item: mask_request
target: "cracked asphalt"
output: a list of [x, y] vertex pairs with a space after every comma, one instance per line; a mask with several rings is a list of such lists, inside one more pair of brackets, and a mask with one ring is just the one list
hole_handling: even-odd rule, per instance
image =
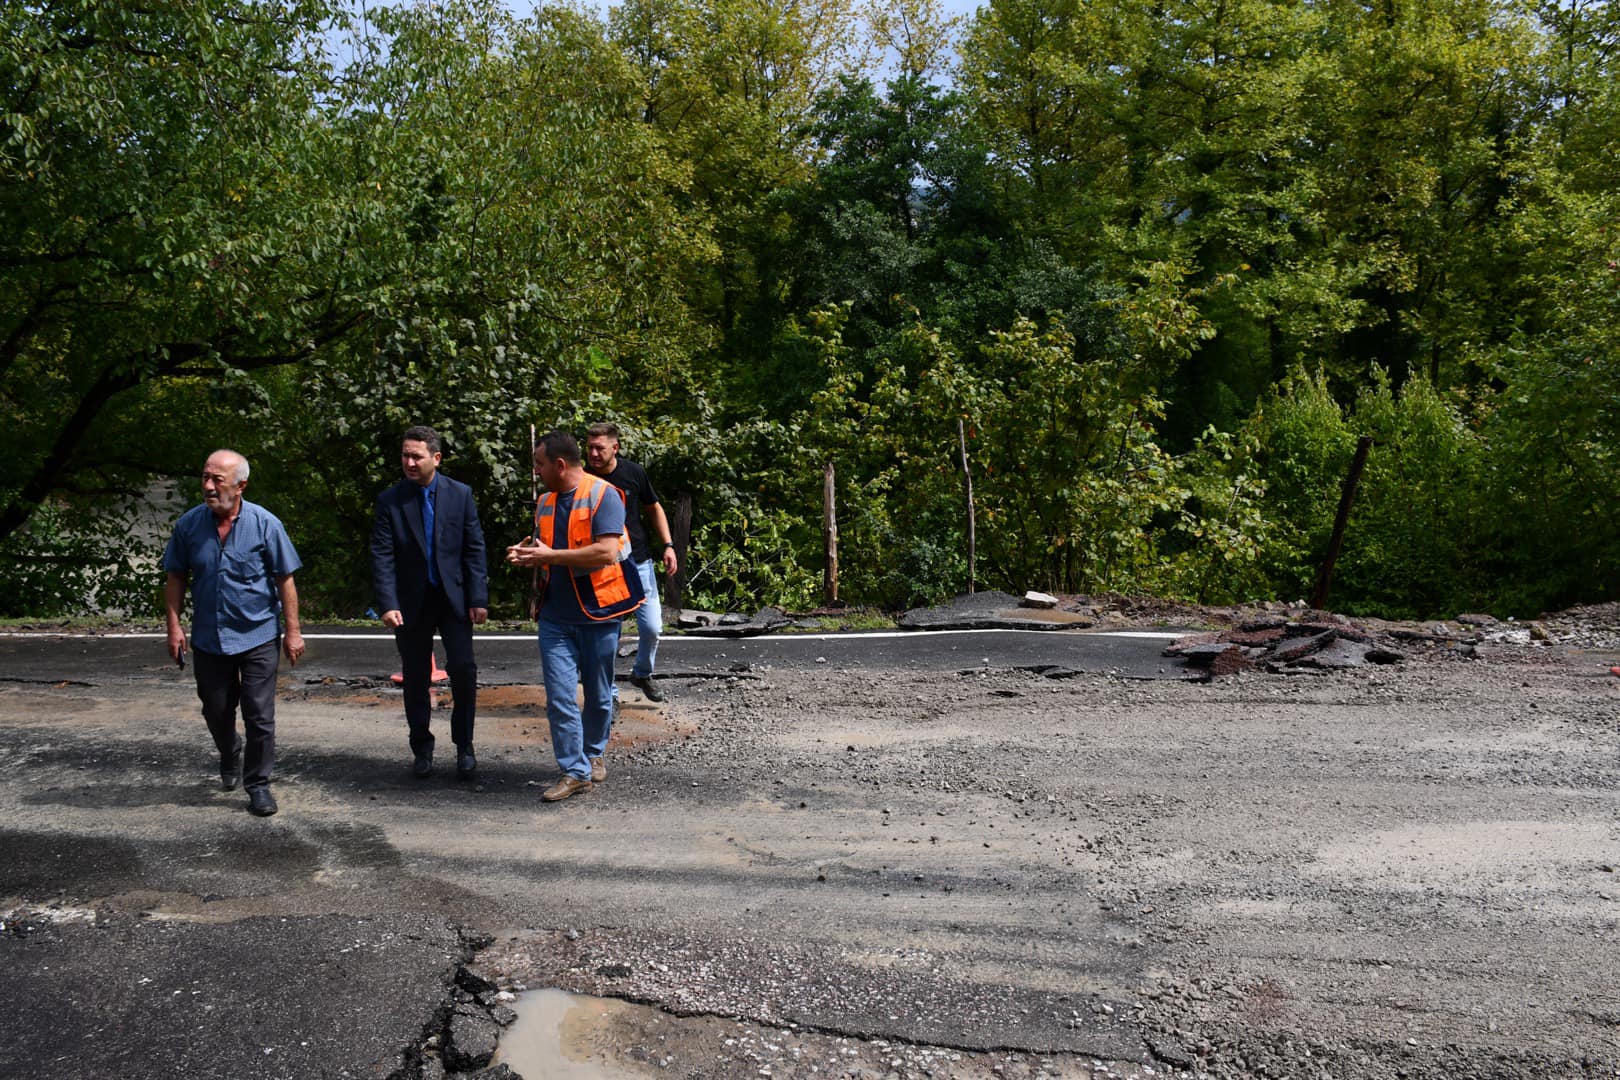
[[[239, 794], [222, 794], [188, 677], [163, 664], [158, 641], [0, 638], [0, 949], [3, 1073], [35, 1077], [416, 1076], [424, 1040], [463, 960], [502, 986], [550, 986], [655, 1006], [662, 1023], [624, 1018], [597, 1045], [619, 1076], [1620, 1076], [1617, 922], [1620, 917], [1620, 684], [1593, 651], [1482, 647], [1479, 661], [1416, 658], [1397, 667], [1288, 678], [1249, 673], [1203, 685], [1180, 681], [1146, 638], [1129, 655], [1023, 664], [1018, 646], [939, 637], [945, 660], [918, 662], [901, 637], [828, 645], [712, 642], [713, 663], [669, 650], [663, 708], [629, 690], [603, 786], [560, 805], [538, 802], [554, 773], [535, 673], [484, 642], [477, 784], [411, 778], [398, 695], [386, 682], [387, 652], [340, 664], [323, 641], [281, 681], [275, 819], [251, 819]], [[1069, 646], [1067, 633], [1029, 636], [1029, 650]], [[495, 945], [475, 953], [466, 933], [490, 933]]]

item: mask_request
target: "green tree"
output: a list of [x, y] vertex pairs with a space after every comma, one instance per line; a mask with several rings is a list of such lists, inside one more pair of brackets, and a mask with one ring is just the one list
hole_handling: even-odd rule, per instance
[[692, 276], [685, 296], [724, 336], [715, 358], [724, 367], [758, 355], [772, 334], [771, 321], [756, 319], [774, 275], [768, 265], [788, 242], [770, 202], [774, 191], [808, 178], [813, 166], [806, 129], [818, 96], [841, 74], [863, 68], [867, 43], [852, 0], [630, 0], [611, 12], [611, 34], [639, 75], [639, 112], [671, 156], [692, 168], [692, 196], [712, 214], [721, 256]]
[[1173, 3], [1148, 9], [1111, 1], [1081, 6], [1065, 0], [996, 0], [985, 9], [964, 45], [964, 89], [990, 138], [1009, 198], [1022, 201], [1021, 226], [1081, 263], [1097, 261], [1108, 280], [1134, 284], [1133, 265], [1180, 264], [1216, 332], [1185, 364], [1162, 371], [1174, 443], [1189, 439], [1210, 419], [1230, 428], [1290, 365], [1317, 356], [1352, 386], [1374, 362], [1446, 384], [1469, 379], [1467, 342], [1499, 334], [1502, 288], [1490, 243], [1519, 135], [1534, 118], [1535, 27], [1515, 8], [1490, 0], [1393, 0], [1382, 4]]
[[315, 51], [334, 13], [311, 4], [288, 10], [225, 4], [150, 11], [85, 4], [31, 11], [9, 7], [12, 110], [7, 115], [5, 312], [8, 349], [0, 386], [18, 419], [20, 480], [5, 491], [4, 526], [14, 530], [52, 490], [137, 488], [149, 474], [189, 470], [206, 447], [228, 439], [257, 461], [255, 495], [300, 516], [312, 600], [351, 611], [364, 599], [363, 537], [372, 494], [392, 473], [396, 434], [409, 422], [435, 422], [457, 450], [456, 468], [482, 487], [510, 531], [529, 488], [526, 423], [551, 424], [580, 403], [633, 385], [642, 408], [654, 412], [681, 398], [685, 365], [707, 336], [671, 298], [714, 251], [705, 215], [677, 207], [691, 174], [661, 151], [635, 111], [631, 70], [594, 21], [559, 8], [520, 28], [491, 2], [380, 10], [358, 39], [354, 64], [337, 76]]
[[152, 467], [174, 465], [159, 450], [164, 434], [105, 428], [128, 395], [173, 379], [226, 382], [237, 373], [301, 363], [354, 332], [377, 314], [376, 268], [354, 258], [353, 192], [334, 185], [325, 165], [321, 106], [332, 85], [320, 52], [321, 33], [338, 15], [320, 0], [270, 6], [233, 0], [201, 4], [144, 6], [62, 0], [0, 7], [0, 391], [10, 417], [13, 470], [0, 495], [0, 539], [17, 531], [52, 492], [136, 486]]
[[[631, 68], [594, 20], [567, 9], [546, 9], [526, 23], [513, 22], [493, 3], [450, 4], [379, 11], [371, 50], [348, 71], [336, 112], [357, 152], [335, 163], [357, 188], [375, 192], [368, 242], [392, 263], [388, 320], [259, 387], [270, 444], [313, 464], [294, 501], [325, 508], [321, 577], [332, 607], [363, 608], [366, 575], [363, 535], [374, 493], [396, 473], [397, 434], [412, 422], [433, 423], [453, 450], [447, 467], [479, 489], [492, 536], [512, 541], [526, 528], [530, 485], [528, 425], [580, 427], [605, 415], [645, 419], [686, 409], [691, 357], [706, 347], [708, 335], [679, 300], [685, 282], [715, 254], [706, 213], [683, 206], [691, 172], [664, 152], [638, 114]], [[522, 582], [497, 574], [497, 600], [514, 611]]]

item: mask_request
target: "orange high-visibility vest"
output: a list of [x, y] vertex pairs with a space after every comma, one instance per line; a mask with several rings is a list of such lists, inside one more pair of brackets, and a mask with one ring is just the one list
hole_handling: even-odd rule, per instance
[[[641, 605], [645, 598], [642, 582], [632, 563], [630, 539], [627, 528], [620, 536], [618, 561], [600, 569], [571, 568], [568, 575], [581, 609], [588, 618], [598, 621], [623, 618]], [[593, 544], [594, 515], [611, 484], [587, 473], [583, 481], [575, 491], [567, 523], [567, 548], [578, 549]], [[558, 547], [554, 530], [556, 493], [547, 491], [536, 503], [535, 534], [540, 541], [551, 547]], [[541, 579], [549, 588], [551, 567], [540, 567]]]

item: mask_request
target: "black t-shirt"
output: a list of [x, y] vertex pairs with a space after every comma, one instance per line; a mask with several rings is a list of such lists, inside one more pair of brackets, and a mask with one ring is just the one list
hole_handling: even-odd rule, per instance
[[643, 506], [655, 505], [660, 501], [645, 470], [638, 464], [621, 456], [616, 459], [615, 469], [609, 474], [596, 474], [615, 486], [623, 495], [626, 506], [626, 525], [631, 541], [633, 559], [640, 563], [652, 558], [648, 535], [642, 513]]

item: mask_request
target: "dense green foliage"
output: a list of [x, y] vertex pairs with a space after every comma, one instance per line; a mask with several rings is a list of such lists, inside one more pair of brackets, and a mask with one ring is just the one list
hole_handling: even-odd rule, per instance
[[[1509, 615], [1620, 595], [1620, 10], [1593, 0], [1307, 0], [1139, 5], [1116, 0], [992, 0], [963, 26], [942, 19], [933, 0], [901, 0], [858, 14], [848, 1], [627, 0], [607, 17], [558, 6], [517, 22], [491, 0], [384, 8], [349, 26], [335, 0], [114, 5], [85, 0], [0, 0], [0, 387], [11, 473], [0, 484], [0, 614], [154, 605], [158, 585], [141, 511], [157, 480], [188, 480], [209, 450], [231, 444], [255, 463], [250, 496], [284, 517], [307, 563], [301, 586], [313, 610], [353, 616], [370, 604], [365, 551], [373, 496], [397, 474], [396, 438], [408, 423], [432, 422], [448, 440], [447, 471], [476, 485], [492, 547], [522, 534], [530, 495], [527, 428], [615, 420], [665, 496], [692, 499], [689, 601], [718, 607], [811, 606], [821, 598], [823, 469], [836, 470], [842, 598], [897, 607], [961, 591], [969, 581], [960, 429], [973, 475], [980, 585], [1070, 591], [1149, 591], [1210, 602], [1309, 593], [1358, 437], [1376, 439], [1333, 586], [1339, 609], [1419, 616], [1482, 608]], [[496, 608], [515, 614], [527, 580], [497, 571]]]

